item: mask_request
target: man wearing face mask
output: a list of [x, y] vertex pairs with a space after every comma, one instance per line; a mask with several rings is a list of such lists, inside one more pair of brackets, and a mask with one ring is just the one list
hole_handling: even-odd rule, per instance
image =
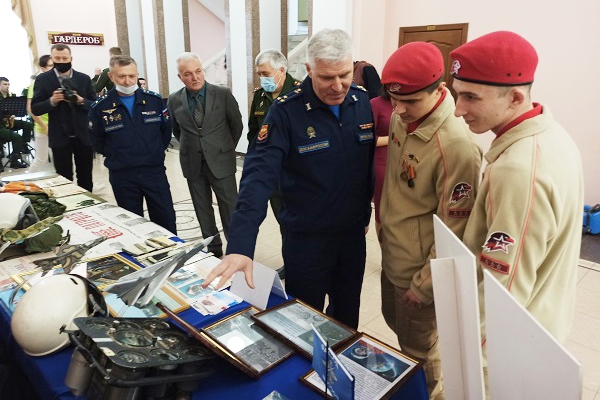
[[111, 59], [108, 75], [115, 87], [92, 105], [89, 115], [92, 141], [96, 151], [106, 157], [105, 165], [109, 170], [109, 177], [117, 204], [124, 209], [143, 216], [143, 201], [146, 200], [150, 220], [176, 235], [176, 219], [169, 185], [164, 167], [165, 153], [171, 138], [171, 122], [167, 111], [159, 94], [141, 89], [137, 85], [138, 74], [136, 62], [130, 56], [116, 56]]
[[248, 126], [249, 130], [247, 135], [249, 146], [257, 136], [265, 118], [274, 100], [278, 97], [292, 91], [295, 87], [299, 86], [301, 82], [294, 79], [291, 75], [287, 73], [287, 60], [283, 54], [279, 51], [274, 49], [268, 49], [259, 53], [255, 60], [256, 71], [260, 79], [261, 86], [255, 89], [250, 111]]
[[32, 114], [38, 116], [48, 113], [48, 134], [49, 146], [52, 150], [54, 164], [56, 172], [68, 179], [73, 181], [73, 159], [74, 159], [78, 185], [91, 192], [93, 187], [92, 177], [93, 151], [88, 130], [88, 120], [87, 115], [91, 105], [96, 98], [96, 95], [89, 76], [73, 70], [71, 65], [72, 59], [70, 48], [62, 43], [51, 46], [51, 56], [55, 68], [42, 73], [36, 77], [31, 105]]

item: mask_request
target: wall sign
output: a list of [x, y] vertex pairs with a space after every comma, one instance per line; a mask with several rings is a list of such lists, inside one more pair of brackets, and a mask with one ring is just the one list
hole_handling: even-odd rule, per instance
[[82, 45], [89, 45], [104, 46], [104, 39], [103, 34], [88, 33], [66, 32], [54, 32], [48, 31], [48, 39], [50, 44]]

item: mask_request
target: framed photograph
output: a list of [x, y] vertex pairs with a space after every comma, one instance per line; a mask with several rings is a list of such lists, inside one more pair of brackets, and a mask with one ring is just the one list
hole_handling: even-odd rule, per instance
[[257, 323], [277, 337], [282, 339], [307, 358], [311, 359], [313, 351], [313, 333], [311, 323], [328, 342], [332, 349], [336, 349], [346, 341], [355, 336], [357, 331], [337, 321], [297, 299], [293, 299], [277, 306], [257, 313], [251, 316]]
[[[403, 354], [399, 351], [364, 333], [362, 333], [336, 351], [341, 362], [355, 378], [355, 400], [368, 400], [387, 399], [393, 395], [411, 375], [421, 367], [421, 363]], [[325, 391], [325, 385], [315, 371], [311, 370], [307, 374], [300, 378], [302, 382], [322, 395]]]
[[120, 278], [141, 269], [141, 267], [121, 256], [117, 254], [106, 256], [90, 260], [87, 261], [87, 279], [95, 285], [101, 290], [108, 285], [116, 282]]
[[104, 297], [111, 316], [115, 317], [134, 318], [165, 318], [168, 316], [155, 305], [160, 302], [175, 313], [178, 313], [191, 307], [185, 301], [173, 293], [167, 288], [161, 288], [146, 307], [140, 308], [133, 306], [127, 307], [125, 303], [113, 293], [104, 293]]
[[275, 366], [282, 362], [294, 353], [292, 348], [258, 326], [252, 318], [259, 310], [253, 307], [249, 307], [239, 312], [202, 329], [202, 333], [214, 346], [214, 350], [229, 362], [253, 378], [258, 378]]

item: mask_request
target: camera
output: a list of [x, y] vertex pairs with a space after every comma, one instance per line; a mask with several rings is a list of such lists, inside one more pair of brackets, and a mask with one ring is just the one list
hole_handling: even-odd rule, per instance
[[65, 100], [71, 103], [77, 103], [78, 99], [77, 100], [76, 88], [74, 84], [70, 78], [66, 78], [61, 81], [61, 89]]

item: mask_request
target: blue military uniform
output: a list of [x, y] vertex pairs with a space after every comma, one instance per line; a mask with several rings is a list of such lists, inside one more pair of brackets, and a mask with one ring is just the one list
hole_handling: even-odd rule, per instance
[[339, 120], [330, 108], [319, 99], [312, 89], [312, 80], [308, 77], [297, 89], [277, 99], [271, 108], [256, 139], [251, 145], [245, 161], [237, 206], [232, 218], [227, 254], [235, 253], [253, 257], [259, 227], [266, 214], [266, 203], [273, 189], [280, 185], [284, 203], [279, 222], [284, 227], [283, 256], [286, 269], [286, 288], [288, 292], [319, 309], [323, 309], [325, 294], [329, 294], [328, 314], [350, 326], [357, 327], [361, 288], [366, 256], [364, 228], [369, 224], [374, 183], [373, 160], [375, 145], [372, 113], [368, 96], [365, 89], [352, 85], [339, 109]]
[[117, 204], [121, 207], [143, 216], [143, 199], [146, 199], [150, 220], [176, 234], [176, 223], [170, 187], [166, 176], [164, 162], [166, 149], [170, 143], [172, 130], [169, 116], [160, 94], [140, 89], [135, 91], [132, 113], [128, 111], [117, 92], [113, 89], [106, 95], [96, 101], [92, 106], [89, 114], [92, 143], [96, 151], [106, 157], [104, 164], [109, 170], [109, 176]]

